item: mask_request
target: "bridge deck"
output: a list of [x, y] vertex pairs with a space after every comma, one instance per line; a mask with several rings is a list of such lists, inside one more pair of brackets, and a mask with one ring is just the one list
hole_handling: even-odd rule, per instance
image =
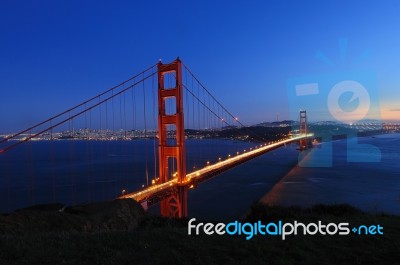
[[[254, 149], [235, 156], [233, 156], [217, 163], [208, 165], [205, 167], [196, 171], [187, 174], [187, 180], [183, 183], [179, 183], [179, 185], [189, 186], [193, 184], [197, 184], [204, 181], [229, 169], [247, 161], [289, 143], [312, 137], [313, 137], [313, 133], [304, 135], [295, 136], [291, 138], [278, 141], [268, 145], [265, 144], [259, 147]], [[174, 178], [164, 183], [155, 184], [138, 191], [121, 196], [120, 198], [131, 198], [139, 202], [142, 202], [147, 200], [156, 194], [159, 194], [167, 191], [178, 185], [177, 178]]]

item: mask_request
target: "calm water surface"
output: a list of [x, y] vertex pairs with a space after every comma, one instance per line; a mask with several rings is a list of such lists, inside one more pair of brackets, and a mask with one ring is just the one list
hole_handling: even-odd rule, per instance
[[[243, 216], [253, 202], [261, 199], [269, 204], [307, 206], [319, 203], [348, 203], [368, 211], [381, 211], [400, 215], [400, 134], [390, 134], [373, 137], [360, 138], [360, 141], [373, 144], [381, 150], [382, 158], [378, 163], [350, 163], [346, 161], [346, 140], [335, 141], [333, 151], [333, 166], [328, 168], [304, 168], [297, 165], [299, 152], [294, 145], [289, 145], [257, 158], [203, 183], [189, 192], [189, 213], [192, 217], [214, 219], [234, 219]], [[146, 175], [150, 178], [155, 175], [156, 143], [152, 139], [137, 141], [55, 141], [33, 142], [16, 149], [0, 157], [0, 212], [7, 212], [33, 204], [55, 202], [69, 204], [112, 199], [121, 194], [122, 189], [130, 191], [135, 190], [146, 184]], [[187, 157], [188, 171], [205, 165], [208, 160], [212, 162], [255, 146], [255, 143], [235, 142], [227, 140], [187, 140]], [[307, 153], [307, 159], [313, 159], [314, 151]], [[155, 207], [150, 211], [157, 212]]]

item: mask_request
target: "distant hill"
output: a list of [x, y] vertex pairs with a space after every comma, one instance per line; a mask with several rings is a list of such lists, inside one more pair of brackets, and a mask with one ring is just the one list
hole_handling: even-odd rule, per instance
[[269, 122], [265, 122], [257, 124], [256, 124], [250, 127], [286, 127], [300, 124], [296, 121], [290, 120], [284, 120], [282, 121]]

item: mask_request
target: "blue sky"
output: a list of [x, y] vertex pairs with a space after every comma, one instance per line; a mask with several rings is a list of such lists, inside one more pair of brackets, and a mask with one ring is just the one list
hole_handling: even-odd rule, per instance
[[[247, 124], [275, 120], [278, 113], [280, 119], [290, 118], [291, 109], [286, 84], [292, 78], [366, 69], [375, 73], [382, 115], [384, 119], [400, 119], [400, 1], [153, 1], [3, 1], [0, 10], [0, 131], [21, 129], [80, 102], [106, 89], [151, 65], [161, 58], [165, 63], [179, 56], [214, 94], [221, 101]], [[346, 59], [341, 61], [338, 41], [342, 38], [348, 40]], [[322, 62], [315, 57], [318, 51], [322, 52], [333, 62], [334, 66]], [[358, 60], [367, 49], [371, 55], [364, 60]]]

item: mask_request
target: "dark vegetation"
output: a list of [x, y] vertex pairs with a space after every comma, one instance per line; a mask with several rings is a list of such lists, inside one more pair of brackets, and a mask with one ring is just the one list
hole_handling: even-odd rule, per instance
[[400, 264], [400, 217], [396, 216], [367, 214], [347, 205], [336, 205], [330, 206], [318, 205], [308, 209], [293, 207], [286, 208], [255, 203], [243, 221], [292, 221], [296, 220], [306, 223], [320, 220], [324, 222], [348, 222], [352, 225], [365, 224], [379, 224], [384, 227], [384, 234], [379, 236], [360, 235], [336, 236], [292, 236], [283, 241], [280, 237], [264, 236], [256, 236], [247, 241], [244, 236], [210, 235], [188, 236], [187, 231], [187, 220], [169, 219], [145, 214], [138, 204], [131, 200], [125, 200], [64, 208], [60, 205], [51, 205], [25, 209], [0, 217], [0, 264], [140, 264]]

